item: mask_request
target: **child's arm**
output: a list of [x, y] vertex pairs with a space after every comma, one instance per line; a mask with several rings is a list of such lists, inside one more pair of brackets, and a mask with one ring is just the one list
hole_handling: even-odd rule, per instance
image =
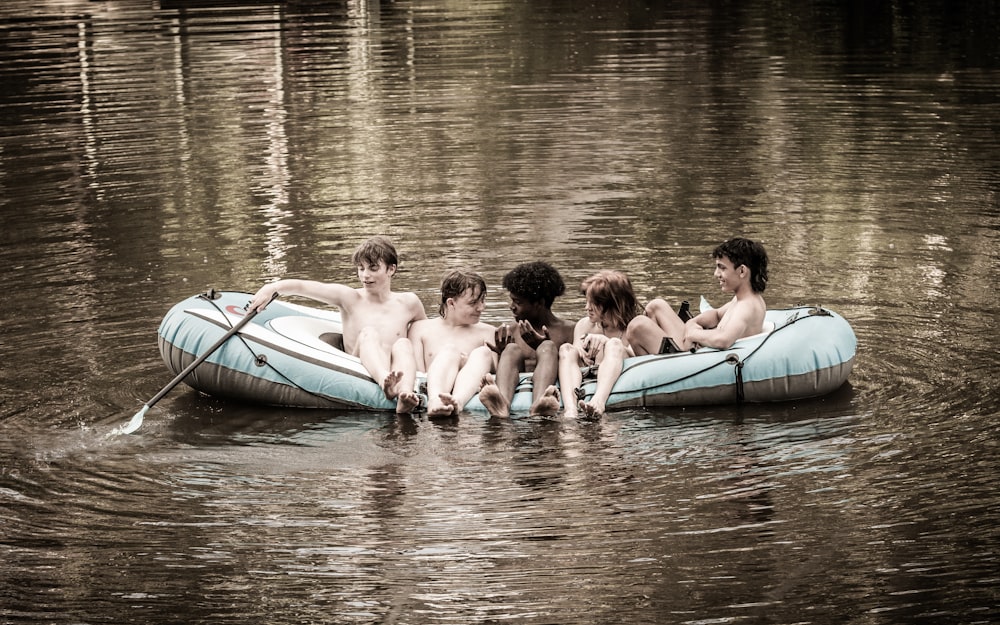
[[283, 279], [265, 285], [258, 290], [251, 300], [248, 310], [263, 310], [274, 295], [293, 295], [307, 297], [333, 306], [342, 307], [355, 292], [352, 288], [336, 283], [324, 283], [310, 280], [288, 279]]
[[423, 326], [428, 322], [421, 320], [413, 323], [410, 327], [408, 334], [413, 350], [415, 364], [418, 371], [426, 372], [427, 367], [424, 361], [424, 351], [422, 338], [424, 329]]
[[709, 329], [717, 327], [728, 310], [732, 302], [732, 300], [719, 308], [712, 308], [702, 312], [687, 322], [696, 324], [704, 329]]
[[[702, 327], [691, 320], [685, 326], [685, 339], [698, 345], [720, 349], [728, 349], [740, 338], [744, 336], [749, 325], [750, 317], [753, 311], [749, 306], [727, 305], [720, 310], [726, 309], [725, 314], [720, 317], [719, 322], [709, 328]], [[726, 323], [721, 323], [724, 318]]]

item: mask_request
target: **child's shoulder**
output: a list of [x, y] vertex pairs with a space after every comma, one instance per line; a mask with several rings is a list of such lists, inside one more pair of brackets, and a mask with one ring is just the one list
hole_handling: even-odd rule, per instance
[[573, 333], [577, 326], [577, 324], [571, 321], [563, 319], [559, 319], [556, 323], [547, 327], [552, 338], [561, 339], [568, 339], [562, 342], [572, 342]]

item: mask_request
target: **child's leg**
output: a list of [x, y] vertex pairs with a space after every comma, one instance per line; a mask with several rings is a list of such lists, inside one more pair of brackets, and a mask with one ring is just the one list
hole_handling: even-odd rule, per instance
[[502, 417], [510, 416], [510, 404], [516, 389], [520, 371], [524, 369], [524, 356], [519, 346], [513, 343], [506, 345], [499, 357], [496, 378], [485, 374], [479, 394], [479, 399], [487, 409], [491, 416]]
[[416, 365], [412, 342], [407, 338], [400, 338], [394, 343], [391, 353], [391, 362], [392, 372], [390, 376], [396, 379], [395, 387], [397, 402], [396, 413], [403, 414], [411, 412], [418, 406], [420, 401], [415, 391]]
[[576, 348], [573, 344], [567, 343], [560, 346], [558, 363], [559, 377], [559, 383], [563, 399], [564, 415], [575, 419], [577, 415], [577, 399], [574, 391], [582, 384], [582, 377], [580, 357]]
[[552, 340], [545, 340], [536, 349], [536, 365], [532, 377], [533, 388], [532, 397], [533, 401], [530, 410], [531, 415], [555, 416], [558, 412], [560, 405], [557, 389], [553, 386], [556, 381], [558, 373], [558, 349]]
[[604, 346], [604, 355], [598, 370], [597, 385], [594, 395], [589, 402], [580, 402], [580, 406], [588, 416], [599, 416], [605, 413], [607, 400], [616, 381], [620, 377], [624, 360], [628, 354], [627, 349], [619, 338], [610, 338]]
[[[636, 355], [656, 354], [660, 352], [660, 346], [664, 336], [667, 336], [664, 331], [652, 318], [644, 316], [637, 316], [631, 320], [626, 331], [625, 338], [635, 351]], [[679, 336], [683, 336], [682, 330]]]
[[472, 351], [457, 372], [451, 395], [460, 412], [473, 395], [479, 392], [484, 377], [494, 369], [494, 351], [486, 346], [480, 346]]
[[557, 381], [559, 356], [558, 349], [553, 341], [545, 339], [536, 349], [536, 364], [532, 374], [533, 392], [533, 402], [537, 402], [545, 393], [546, 389]]
[[427, 372], [428, 416], [446, 416], [455, 413], [454, 407], [451, 401], [451, 395], [461, 363], [462, 355], [456, 348], [446, 347], [440, 350], [429, 365]]
[[519, 346], [515, 343], [510, 343], [504, 349], [499, 358], [496, 370], [496, 383], [507, 402], [510, 403], [514, 395], [519, 378], [519, 373], [525, 369], [524, 356]]
[[357, 354], [362, 364], [378, 385], [382, 386], [387, 398], [392, 399], [396, 397], [393, 384], [393, 388], [387, 388], [388, 382], [387, 378], [392, 373], [390, 369], [390, 355], [383, 350], [377, 331], [370, 327], [365, 327], [359, 333], [357, 341]]

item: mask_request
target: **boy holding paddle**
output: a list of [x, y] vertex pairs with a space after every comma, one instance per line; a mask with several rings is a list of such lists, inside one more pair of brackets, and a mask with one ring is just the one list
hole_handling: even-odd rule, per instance
[[359, 358], [372, 377], [380, 384], [387, 398], [397, 400], [396, 413], [410, 413], [419, 406], [419, 398], [414, 389], [416, 373], [413, 346], [406, 336], [411, 325], [427, 318], [423, 305], [416, 293], [391, 291], [391, 280], [397, 271], [398, 255], [390, 240], [383, 236], [375, 236], [361, 243], [354, 253], [352, 259], [362, 286], [354, 288], [341, 284], [295, 279], [279, 280], [260, 287], [248, 306], [248, 311], [261, 310], [277, 295], [293, 295], [306, 297], [340, 308], [342, 318], [344, 351]]

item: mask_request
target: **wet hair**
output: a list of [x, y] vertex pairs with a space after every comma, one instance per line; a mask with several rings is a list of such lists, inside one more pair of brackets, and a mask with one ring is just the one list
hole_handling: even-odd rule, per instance
[[378, 235], [370, 238], [359, 245], [353, 254], [352, 261], [356, 266], [369, 265], [377, 265], [381, 262], [385, 263], [386, 267], [398, 266], [398, 257], [396, 249], [388, 238], [384, 236]]
[[623, 272], [612, 270], [602, 270], [582, 281], [580, 290], [601, 313], [602, 323], [606, 319], [615, 327], [624, 331], [631, 320], [642, 313], [640, 306], [629, 277]]
[[565, 291], [565, 284], [559, 272], [548, 263], [541, 261], [522, 263], [514, 268], [505, 275], [501, 285], [513, 295], [523, 298], [533, 303], [542, 302], [547, 308], [551, 308], [556, 297], [563, 295]]
[[458, 297], [471, 289], [476, 300], [484, 299], [486, 295], [486, 282], [479, 274], [463, 268], [449, 270], [444, 275], [441, 282], [441, 300], [439, 306], [439, 314], [444, 318], [446, 309], [447, 299]]
[[743, 265], [747, 267], [750, 272], [750, 283], [752, 290], [756, 293], [761, 293], [766, 289], [768, 278], [768, 256], [762, 244], [745, 238], [736, 237], [722, 243], [713, 250], [712, 257], [716, 259], [727, 257], [735, 268]]

